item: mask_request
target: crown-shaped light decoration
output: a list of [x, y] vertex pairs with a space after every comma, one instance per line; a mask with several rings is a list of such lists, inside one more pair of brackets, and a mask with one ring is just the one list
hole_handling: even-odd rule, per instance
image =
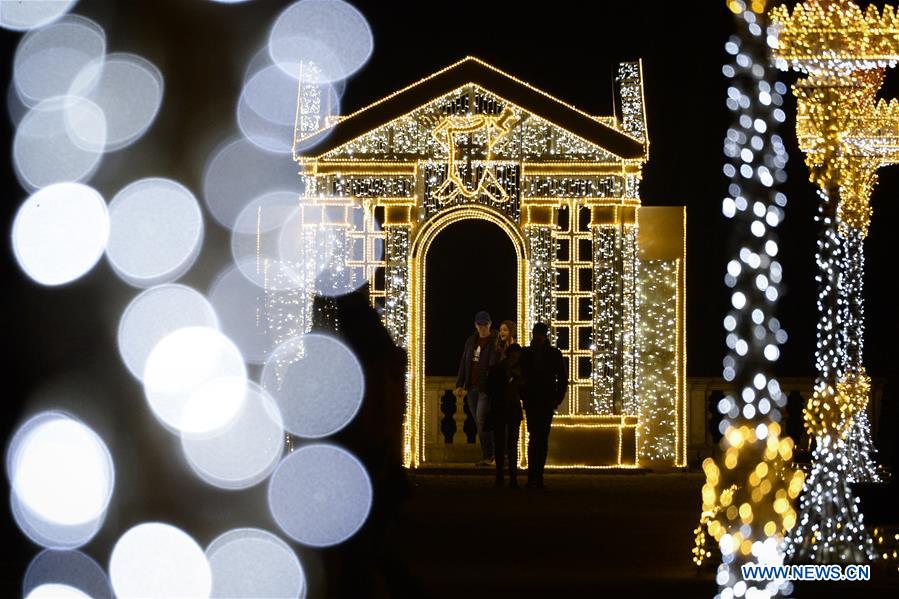
[[880, 14], [874, 6], [869, 6], [865, 12], [854, 2], [847, 0], [809, 0], [796, 6], [791, 14], [786, 6], [782, 5], [775, 8], [769, 14], [774, 25], [780, 29], [774, 54], [776, 61], [785, 63], [779, 67], [789, 67], [812, 75], [840, 73], [845, 74], [853, 71], [892, 67], [899, 61], [899, 16], [892, 6], [886, 6]]

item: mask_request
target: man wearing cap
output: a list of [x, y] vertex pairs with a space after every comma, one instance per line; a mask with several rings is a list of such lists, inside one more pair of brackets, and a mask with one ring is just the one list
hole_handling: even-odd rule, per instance
[[498, 353], [496, 349], [496, 335], [491, 330], [491, 316], [485, 311], [479, 311], [475, 316], [475, 324], [476, 332], [466, 341], [461, 358], [456, 384], [455, 395], [460, 398], [467, 395], [467, 403], [476, 423], [481, 446], [482, 459], [476, 466], [491, 466], [495, 464], [494, 459], [493, 432], [485, 430], [489, 413], [489, 400], [486, 390], [489, 370], [498, 362]]
[[548, 452], [548, 439], [554, 413], [564, 398], [567, 389], [568, 381], [564, 360], [561, 352], [550, 344], [548, 338], [548, 325], [538, 322], [533, 326], [531, 344], [523, 353], [521, 360], [521, 369], [523, 381], [522, 394], [528, 432], [528, 487], [544, 488], [543, 474]]

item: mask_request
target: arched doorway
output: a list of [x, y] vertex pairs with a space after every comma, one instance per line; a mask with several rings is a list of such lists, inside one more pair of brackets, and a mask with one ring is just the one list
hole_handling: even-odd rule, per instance
[[[478, 450], [463, 428], [465, 417], [461, 403], [456, 406], [451, 395], [463, 342], [473, 328], [473, 316], [480, 308], [490, 311], [496, 327], [503, 318], [517, 321], [519, 339], [525, 329], [528, 300], [526, 292], [527, 254], [524, 239], [518, 226], [497, 210], [489, 207], [468, 205], [447, 209], [423, 225], [412, 242], [412, 282], [411, 305], [411, 343], [410, 347], [412, 400], [407, 420], [407, 433], [411, 448], [410, 463], [415, 467], [424, 462], [468, 461]], [[467, 272], [466, 266], [478, 256], [478, 251], [469, 235], [483, 236], [483, 245], [496, 255], [486, 258], [492, 265], [484, 274], [496, 277], [496, 284], [489, 297], [470, 294], [464, 301], [459, 298], [467, 289], [464, 283], [450, 280]], [[432, 326], [429, 321], [451, 319]], [[436, 260], [431, 263], [432, 247], [436, 252]], [[496, 301], [496, 307], [481, 304]], [[435, 362], [434, 368], [428, 366], [429, 358]], [[455, 243], [462, 243], [465, 247], [453, 248]]]
[[493, 318], [493, 326], [496, 330], [504, 319], [518, 322], [516, 277], [517, 259], [514, 245], [507, 234], [495, 224], [485, 220], [465, 219], [448, 226], [436, 236], [428, 251], [425, 261], [428, 283], [425, 293], [426, 311], [425, 376], [453, 376], [457, 373], [460, 352], [466, 338], [472, 334], [474, 316], [478, 310], [487, 310]]

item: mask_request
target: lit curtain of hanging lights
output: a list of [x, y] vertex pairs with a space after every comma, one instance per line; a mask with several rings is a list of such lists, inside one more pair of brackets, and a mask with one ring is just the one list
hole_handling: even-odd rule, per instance
[[[870, 197], [877, 167], [894, 161], [879, 129], [895, 128], [895, 123], [880, 112], [886, 108], [874, 98], [883, 81], [884, 68], [894, 65], [899, 56], [896, 19], [893, 7], [886, 7], [882, 15], [872, 6], [865, 13], [852, 1], [811, 0], [796, 6], [792, 14], [783, 6], [772, 11], [772, 19], [777, 25], [777, 41], [774, 54], [781, 69], [792, 68], [806, 75], [793, 87], [797, 100], [797, 136], [810, 172], [810, 180], [819, 187], [817, 272], [819, 317], [815, 360], [818, 371], [814, 394], [805, 409], [805, 426], [816, 442], [813, 463], [800, 503], [798, 524], [789, 537], [788, 558], [797, 563], [866, 562], [876, 557], [849, 481], [863, 479], [871, 455], [870, 432], [865, 425], [871, 383], [863, 367], [863, 243], [870, 217]], [[878, 131], [870, 130], [871, 122], [879, 122]]]
[[[731, 291], [732, 308], [724, 319], [728, 352], [724, 360], [724, 375], [735, 391], [717, 405], [722, 417], [722, 464], [708, 458], [703, 464], [707, 479], [703, 489], [703, 520], [720, 548], [722, 560], [716, 575], [720, 597], [772, 597], [789, 590], [785, 581], [743, 581], [740, 566], [747, 563], [774, 565], [782, 564], [784, 535], [797, 522], [792, 503], [801, 490], [804, 475], [789, 468], [793, 445], [790, 438], [781, 438], [780, 411], [786, 399], [771, 371], [785, 335], [774, 315], [782, 273], [779, 262], [776, 229], [782, 220], [786, 197], [775, 188], [787, 178], [783, 170], [787, 158], [782, 139], [774, 129], [786, 119], [781, 105], [786, 87], [775, 79], [767, 58], [768, 43], [773, 39], [764, 15], [765, 3], [731, 0], [726, 3], [735, 16], [737, 32], [724, 47], [734, 60], [722, 69], [729, 82], [726, 105], [736, 118], [726, 135], [724, 173], [731, 180], [723, 204], [723, 214], [733, 221], [732, 236], [736, 256], [728, 263], [725, 281]], [[710, 552], [694, 548], [694, 560], [700, 563]]]

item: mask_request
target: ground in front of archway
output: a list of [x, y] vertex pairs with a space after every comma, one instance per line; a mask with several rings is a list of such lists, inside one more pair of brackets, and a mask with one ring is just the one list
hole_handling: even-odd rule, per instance
[[[698, 573], [692, 561], [693, 532], [699, 517], [700, 492], [704, 479], [702, 473], [548, 474], [546, 490], [495, 488], [492, 474], [424, 474], [410, 473], [411, 492], [387, 534], [385, 546], [394, 576], [404, 579], [402, 595], [429, 597], [623, 597], [666, 596], [710, 598], [717, 592], [711, 566]], [[873, 581], [864, 583], [797, 586], [796, 597], [890, 597], [897, 587], [885, 588]]]
[[692, 561], [693, 531], [698, 522], [703, 475], [695, 473], [642, 474], [546, 474], [546, 490], [495, 488], [493, 475], [411, 474], [412, 493], [403, 510], [392, 544], [408, 575], [417, 581], [421, 590], [432, 597], [535, 596], [555, 597], [596, 595], [599, 590], [609, 592], [608, 596], [637, 596], [639, 590], [648, 594], [678, 588], [688, 597], [711, 597], [716, 589], [710, 570], [698, 575]]

